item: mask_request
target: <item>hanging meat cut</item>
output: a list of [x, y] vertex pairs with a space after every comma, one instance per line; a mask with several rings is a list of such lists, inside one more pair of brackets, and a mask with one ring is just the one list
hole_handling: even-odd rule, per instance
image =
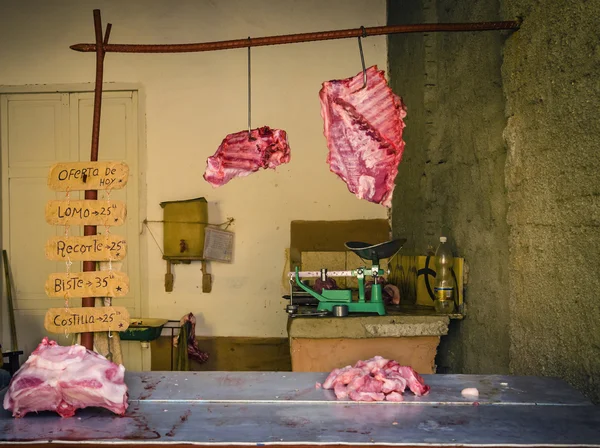
[[290, 161], [290, 149], [288, 143], [286, 131], [274, 129], [265, 126], [257, 129], [230, 134], [223, 140], [216, 153], [207, 159], [207, 167], [203, 177], [208, 182], [214, 187], [218, 187], [224, 185], [235, 177], [244, 177], [263, 168], [275, 168]]
[[339, 176], [347, 185], [349, 190], [359, 198], [390, 207], [394, 184], [404, 147], [402, 136], [404, 125], [403, 119], [406, 115], [406, 109], [401, 98], [395, 95], [387, 84], [383, 72], [372, 66], [366, 70], [367, 84], [364, 88], [363, 71], [351, 78], [325, 82], [320, 92], [321, 112], [324, 122], [324, 132], [329, 150], [327, 160], [331, 171]]
[[63, 417], [72, 417], [77, 409], [88, 407], [102, 407], [108, 409], [116, 414], [123, 415], [128, 407], [128, 390], [124, 380], [125, 368], [121, 365], [114, 364], [102, 356], [79, 345], [61, 346], [45, 337], [26, 362], [13, 377], [4, 398], [4, 408], [12, 412], [14, 417], [24, 417], [28, 412], [54, 411]]
[[403, 401], [403, 393], [407, 387], [418, 397], [427, 394], [431, 388], [424, 383], [422, 377], [410, 367], [402, 366], [396, 361], [387, 359], [380, 356], [376, 356], [366, 361], [359, 360], [355, 365], [333, 370], [322, 385], [317, 384], [317, 388], [332, 389], [338, 399], [348, 398], [354, 401], [392, 401], [396, 402]]

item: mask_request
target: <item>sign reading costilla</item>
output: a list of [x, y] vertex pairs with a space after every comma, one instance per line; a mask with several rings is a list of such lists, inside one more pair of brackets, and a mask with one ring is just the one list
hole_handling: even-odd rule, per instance
[[122, 225], [126, 216], [126, 207], [124, 201], [88, 200], [50, 200], [46, 205], [45, 214], [45, 218], [48, 224], [55, 225], [91, 225], [114, 226]]
[[61, 273], [54, 273], [49, 276], [46, 282], [45, 287], [46, 294], [50, 297], [54, 298], [77, 297], [118, 297], [125, 296], [129, 290], [129, 279], [126, 274], [118, 271], [91, 271], [91, 272]]
[[87, 307], [83, 308], [50, 308], [45, 315], [44, 326], [49, 332], [56, 333], [104, 332], [109, 330], [114, 331], [125, 331], [129, 326], [129, 314], [126, 308], [122, 307]]
[[76, 162], [58, 163], [52, 166], [48, 178], [48, 184], [49, 188], [55, 191], [80, 190], [98, 190], [119, 189], [124, 187], [127, 183], [129, 172], [129, 167], [123, 162], [110, 161], [108, 162]]
[[105, 261], [109, 260], [114, 261], [120, 261], [126, 256], [126, 241], [119, 235], [104, 235], [82, 236], [67, 237], [61, 236], [50, 238], [46, 243], [45, 251], [47, 259], [55, 261]]

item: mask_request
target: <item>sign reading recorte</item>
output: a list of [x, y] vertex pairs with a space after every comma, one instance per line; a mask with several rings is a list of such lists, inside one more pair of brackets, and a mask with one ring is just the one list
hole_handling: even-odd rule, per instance
[[45, 315], [44, 324], [47, 331], [54, 333], [70, 333], [112, 331], [125, 331], [129, 326], [129, 314], [126, 308], [122, 307], [86, 307], [84, 308], [50, 308]]
[[126, 274], [118, 271], [90, 271], [92, 272], [62, 273], [54, 273], [49, 276], [46, 282], [45, 287], [46, 294], [50, 297], [56, 298], [73, 297], [121, 297], [126, 295], [129, 291], [129, 279]]
[[69, 259], [72, 261], [107, 261], [105, 260], [120, 261], [125, 257], [127, 245], [125, 240], [121, 237], [117, 235], [95, 235], [93, 236], [82, 236], [68, 237], [60, 236], [52, 238], [47, 241], [45, 250], [46, 256], [49, 260], [61, 261], [65, 261]]
[[91, 225], [114, 226], [122, 225], [126, 216], [126, 210], [125, 203], [121, 201], [91, 200], [51, 200], [46, 204], [45, 213], [45, 218], [48, 224], [55, 225]]
[[48, 184], [49, 188], [55, 191], [80, 190], [96, 190], [119, 189], [124, 187], [127, 183], [129, 172], [129, 168], [124, 162], [79, 162], [57, 163], [51, 167], [48, 178]]

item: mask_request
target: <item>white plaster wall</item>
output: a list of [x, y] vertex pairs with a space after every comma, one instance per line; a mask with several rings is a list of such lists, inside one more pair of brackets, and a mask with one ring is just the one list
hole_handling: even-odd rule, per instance
[[[287, 130], [292, 151], [291, 163], [274, 171], [263, 171], [214, 189], [202, 179], [206, 158], [213, 154], [226, 134], [245, 129], [247, 121], [247, 49], [202, 53], [174, 54], [107, 54], [105, 69], [105, 82], [140, 82], [146, 97], [146, 142], [147, 219], [162, 220], [160, 201], [207, 197], [211, 222], [221, 222], [227, 217], [235, 217], [235, 262], [231, 265], [211, 263], [214, 285], [211, 294], [202, 294], [200, 263], [175, 267], [175, 287], [172, 293], [164, 293], [165, 264], [154, 241], [148, 235], [143, 239], [148, 255], [148, 270], [141, 274], [148, 290], [147, 315], [177, 319], [190, 310], [198, 317], [197, 335], [281, 337], [286, 334], [285, 302], [280, 297], [280, 282], [291, 219], [330, 220], [386, 217], [386, 208], [356, 199], [325, 164], [326, 151], [318, 94], [322, 81], [355, 75], [361, 68], [357, 42], [353, 39], [257, 48], [252, 50], [253, 127], [266, 125]], [[104, 24], [112, 22], [111, 43], [176, 43], [209, 41], [357, 27], [385, 25], [385, 0], [289, 0], [105, 1], [0, 1], [0, 85], [85, 83], [94, 81], [95, 54], [70, 51], [70, 44], [94, 41], [92, 9], [101, 8]], [[386, 69], [386, 37], [368, 37], [363, 41], [366, 63]], [[162, 242], [162, 225], [152, 225], [153, 234]]]

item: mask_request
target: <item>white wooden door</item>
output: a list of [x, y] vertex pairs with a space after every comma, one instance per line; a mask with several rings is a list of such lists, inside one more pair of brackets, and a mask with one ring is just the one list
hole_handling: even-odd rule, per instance
[[[44, 243], [50, 236], [64, 233], [64, 227], [50, 226], [44, 221], [44, 207], [47, 200], [64, 198], [65, 194], [51, 192], [46, 184], [49, 166], [60, 161], [89, 161], [93, 110], [93, 93], [46, 93], [8, 94], [0, 96], [0, 129], [2, 152], [2, 246], [7, 250], [15, 287], [13, 296], [19, 348], [25, 352], [25, 359], [37, 345], [43, 336], [47, 335], [65, 345], [73, 341], [65, 335], [48, 334], [42, 324], [47, 308], [64, 306], [64, 300], [48, 298], [44, 292], [44, 283], [49, 273], [66, 271], [65, 263], [51, 262], [44, 257]], [[126, 306], [133, 317], [141, 315], [139, 244], [139, 224], [137, 92], [133, 91], [104, 92], [103, 99], [99, 156], [99, 160], [125, 160], [130, 168], [130, 177], [125, 190], [111, 192], [110, 198], [126, 200], [128, 213], [125, 225], [111, 228], [111, 233], [125, 236], [128, 243], [128, 254], [121, 269], [130, 276], [130, 292], [126, 297], [114, 300], [115, 305]], [[124, 349], [125, 367], [137, 370], [142, 369], [142, 354], [138, 344], [129, 344]], [[5, 288], [3, 288], [2, 339], [4, 347], [8, 348], [10, 339]], [[82, 234], [82, 227], [71, 226], [70, 235]], [[83, 192], [71, 192], [72, 199], [83, 198]], [[70, 306], [80, 306], [81, 299], [70, 299]], [[73, 263], [71, 271], [81, 271], [81, 263]], [[99, 192], [99, 199], [105, 196], [106, 192]], [[99, 233], [104, 233], [106, 229], [98, 227]]]

